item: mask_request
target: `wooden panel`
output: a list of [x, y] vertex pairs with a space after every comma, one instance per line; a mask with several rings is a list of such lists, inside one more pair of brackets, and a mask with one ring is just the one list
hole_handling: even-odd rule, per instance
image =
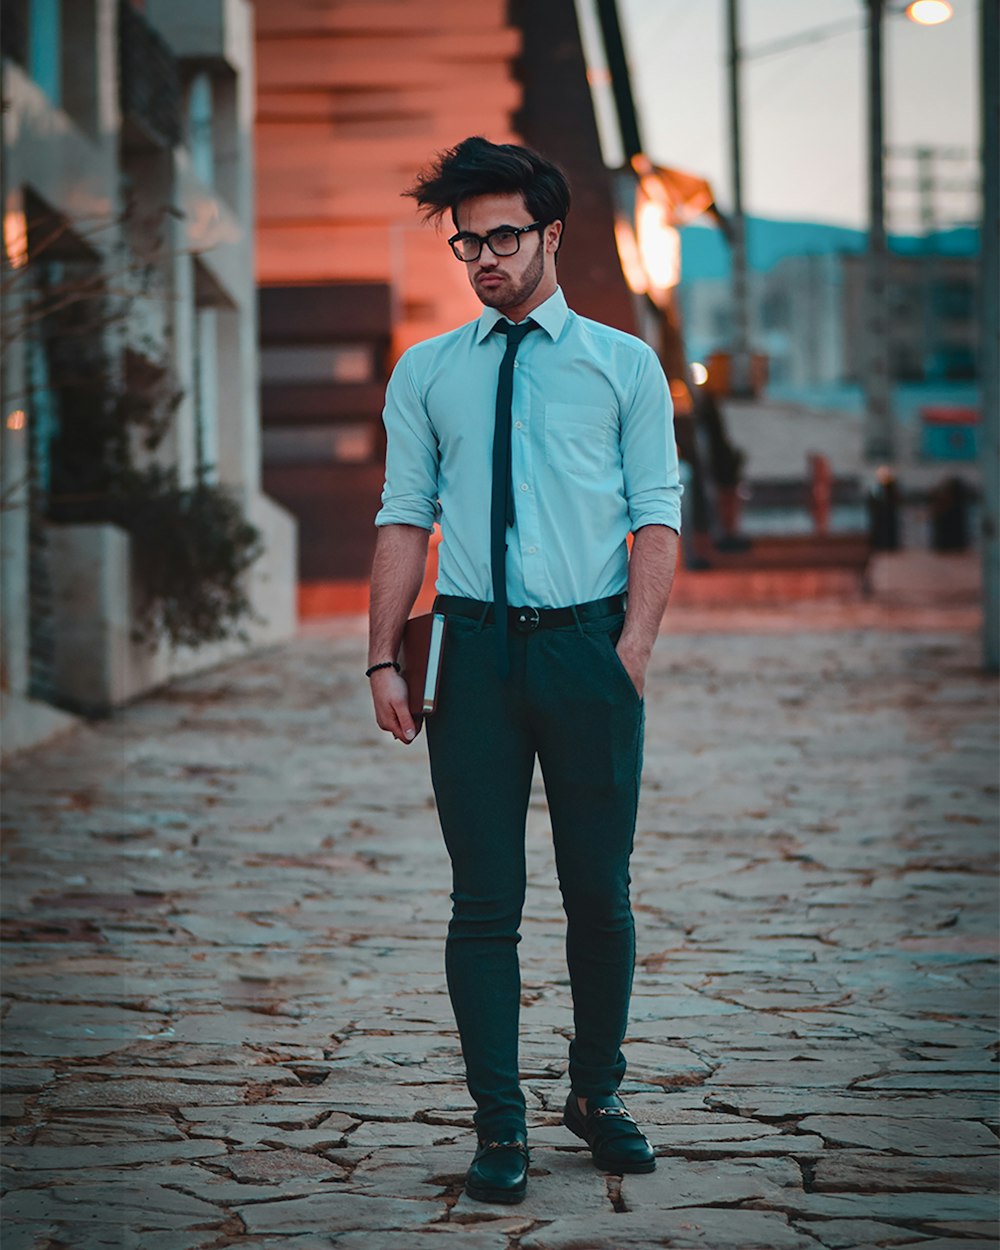
[[271, 226], [259, 232], [257, 252], [257, 281], [263, 283], [327, 280], [386, 282], [390, 280], [390, 234], [385, 227], [359, 225], [339, 229], [326, 224], [308, 224], [292, 226]]
[[395, 170], [414, 168], [426, 161], [435, 151], [435, 146], [451, 146], [466, 135], [475, 133], [474, 122], [481, 121], [494, 138], [510, 133], [509, 120], [500, 113], [486, 108], [460, 116], [434, 115], [423, 120], [423, 131], [415, 141], [413, 135], [389, 127], [376, 140], [360, 138], [342, 132], [326, 123], [260, 123], [257, 129], [257, 149], [258, 167], [275, 171], [289, 168], [300, 162], [309, 167], [327, 164], [333, 173], [370, 178]]
[[[464, 133], [455, 125], [433, 124], [416, 146], [404, 137], [372, 145], [340, 140], [328, 135], [313, 144], [299, 135], [280, 144], [259, 138], [257, 153], [257, 215], [260, 226], [273, 220], [309, 222], [324, 218], [341, 221], [414, 220], [417, 212], [414, 203], [401, 194], [414, 180], [419, 168], [433, 153], [454, 143], [457, 135]], [[507, 127], [481, 125], [497, 143], [516, 139]], [[472, 118], [469, 130], [475, 133], [477, 121], [488, 122], [488, 117]]]
[[287, 33], [345, 33], [350, 32], [423, 33], [431, 26], [486, 33], [504, 26], [508, 0], [428, 0], [415, 4], [410, 0], [351, 0], [343, 3], [331, 0], [319, 5], [301, 0], [255, 0], [257, 39]]
[[[258, 222], [262, 227], [270, 223], [313, 222], [323, 219], [344, 222], [388, 221], [416, 219], [417, 210], [414, 202], [401, 196], [403, 191], [413, 180], [416, 169], [388, 169], [380, 176], [369, 179], [344, 177], [344, 172], [329, 165], [314, 170], [298, 162], [288, 162], [282, 169], [259, 168]], [[427, 148], [431, 152], [443, 142], [432, 139]]]
[[503, 67], [520, 51], [520, 39], [517, 32], [506, 30], [492, 33], [488, 39], [476, 34], [437, 34], [406, 38], [363, 36], [341, 39], [286, 39], [258, 42], [257, 68], [259, 86], [264, 89], [284, 87], [300, 89], [305, 81], [314, 86], [326, 85], [433, 86], [442, 75], [456, 72], [477, 73], [491, 64]]
[[405, 117], [412, 113], [443, 113], [460, 117], [471, 111], [493, 109], [501, 113], [514, 112], [521, 106], [522, 89], [510, 79], [504, 67], [496, 67], [488, 78], [483, 73], [470, 78], [448, 79], [428, 88], [414, 87], [403, 89], [361, 87], [340, 89], [336, 86], [313, 90], [291, 91], [262, 90], [258, 92], [257, 125], [269, 122], [308, 120], [336, 122], [387, 116]]
[[415, 204], [400, 194], [434, 155], [470, 134], [483, 133], [496, 142], [519, 141], [510, 124], [523, 96], [512, 70], [521, 45], [520, 31], [507, 25], [507, 0], [323, 0], [258, 0], [258, 119], [256, 127], [259, 281], [273, 283], [320, 281], [380, 281], [392, 284], [396, 314], [392, 351], [476, 317], [480, 306], [469, 286], [465, 269], [448, 255], [444, 241], [452, 226], [448, 220], [441, 231], [420, 224]]
[[387, 284], [338, 283], [315, 285], [275, 285], [262, 287], [259, 293], [259, 326], [262, 343], [273, 344], [355, 339], [387, 340], [391, 329], [391, 295]]
[[352, 385], [338, 384], [287, 386], [265, 385], [261, 387], [261, 413], [265, 425], [272, 427], [284, 424], [299, 425], [324, 425], [377, 419], [382, 411], [385, 391], [382, 383]]

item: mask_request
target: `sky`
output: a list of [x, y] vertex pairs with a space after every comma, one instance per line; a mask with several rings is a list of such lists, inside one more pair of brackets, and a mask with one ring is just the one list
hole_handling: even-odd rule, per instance
[[[861, 0], [740, 0], [740, 41], [745, 57], [742, 89], [743, 209], [749, 215], [865, 227], [867, 211], [864, 6]], [[886, 168], [888, 225], [891, 230], [918, 232], [917, 194], [902, 184], [915, 182], [917, 168], [912, 156], [892, 154], [892, 149], [925, 146], [965, 149], [963, 159], [934, 161], [935, 179], [963, 183], [965, 190], [936, 190], [933, 209], [940, 226], [973, 219], [979, 209], [974, 187], [979, 127], [978, 0], [955, 0], [952, 21], [934, 28], [919, 27], [901, 15], [887, 15], [884, 27], [885, 141], [890, 150]], [[655, 162], [707, 176], [724, 211], [730, 206], [725, 0], [618, 0], [644, 147]], [[794, 34], [831, 27], [834, 33], [783, 52], [754, 57], [753, 51]], [[577, 0], [586, 37], [588, 0]]]

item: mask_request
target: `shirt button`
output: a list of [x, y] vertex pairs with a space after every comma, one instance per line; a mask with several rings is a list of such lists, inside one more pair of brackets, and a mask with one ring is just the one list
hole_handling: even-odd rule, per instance
[[515, 428], [518, 429], [522, 429], [524, 424], [520, 421], [516, 421], [515, 424]]
[[513, 366], [515, 369], [519, 368], [519, 362], [515, 361]]
[[522, 483], [520, 486], [520, 490], [523, 492], [527, 492], [529, 489], [528, 483]]
[[533, 546], [532, 546], [527, 549], [529, 555], [530, 554], [535, 554], [537, 550], [537, 548]]

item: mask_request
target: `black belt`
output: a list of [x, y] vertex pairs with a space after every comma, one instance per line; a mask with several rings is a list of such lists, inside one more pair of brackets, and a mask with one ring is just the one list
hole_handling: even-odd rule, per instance
[[[509, 628], [528, 634], [538, 629], [563, 627], [620, 614], [625, 611], [626, 597], [622, 594], [570, 607], [555, 608], [517, 607], [507, 607]], [[494, 608], [492, 603], [448, 595], [437, 595], [433, 610], [442, 612], [447, 616], [459, 616], [477, 620], [484, 624], [491, 624], [494, 620]]]

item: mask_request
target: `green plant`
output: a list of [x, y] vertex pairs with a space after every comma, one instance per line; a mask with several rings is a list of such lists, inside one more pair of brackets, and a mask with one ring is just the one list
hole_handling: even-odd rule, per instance
[[[42, 531], [44, 520], [66, 523], [107, 522], [123, 527], [131, 537], [135, 585], [140, 596], [134, 635], [153, 644], [159, 639], [194, 647], [232, 637], [247, 638], [240, 622], [255, 617], [244, 587], [244, 573], [264, 549], [259, 531], [244, 517], [238, 497], [209, 479], [210, 466], [199, 464], [195, 485], [181, 486], [176, 469], [157, 463], [155, 453], [173, 424], [183, 394], [173, 386], [168, 343], [126, 332], [132, 300], [155, 290], [164, 262], [162, 232], [155, 213], [140, 221], [134, 203], [128, 202], [119, 216], [98, 219], [89, 232], [28, 197], [23, 245], [14, 263], [5, 251], [0, 258], [7, 298], [0, 313], [0, 344], [22, 344], [26, 364], [22, 394], [4, 396], [28, 410], [31, 437], [28, 473], [0, 496], [2, 509], [27, 507]], [[121, 242], [112, 258], [91, 244], [109, 228], [121, 231]]]
[[[163, 636], [175, 645], [194, 647], [234, 637], [247, 640], [242, 621], [256, 618], [246, 593], [243, 575], [263, 549], [260, 532], [244, 517], [238, 497], [200, 472], [195, 485], [181, 486], [175, 467], [152, 463], [139, 468], [136, 455], [154, 453], [167, 433], [183, 394], [170, 386], [166, 365], [127, 351], [120, 367], [114, 368], [103, 333], [90, 333], [80, 305], [47, 325], [43, 340], [51, 392], [56, 398], [57, 427], [51, 439], [47, 515], [58, 522], [110, 522], [126, 530], [131, 537], [134, 575], [140, 598], [132, 636], [153, 645]], [[96, 320], [105, 325], [106, 317], [98, 312]]]
[[175, 645], [197, 646], [234, 637], [247, 640], [240, 623], [247, 617], [257, 620], [246, 593], [243, 575], [262, 551], [261, 534], [244, 516], [238, 499], [222, 487], [202, 481], [190, 488], [180, 486], [175, 470], [154, 466], [137, 473], [116, 499], [117, 520], [132, 536], [137, 578], [142, 594], [135, 629], [137, 639], [153, 641], [164, 635]]
[[[202, 479], [190, 487], [181, 486], [175, 468], [154, 464], [138, 469], [131, 458], [132, 431], [143, 430], [145, 446], [154, 448], [166, 427], [162, 412], [158, 415], [146, 404], [110, 394], [103, 403], [92, 393], [86, 403], [64, 406], [62, 429], [54, 441], [49, 518], [63, 522], [102, 521], [118, 525], [131, 535], [134, 578], [140, 597], [132, 636], [153, 645], [162, 636], [175, 645], [194, 647], [232, 637], [247, 640], [241, 621], [254, 617], [242, 577], [263, 549], [260, 532], [244, 517], [239, 499], [225, 487]], [[165, 405], [172, 408], [180, 397], [174, 395]]]

